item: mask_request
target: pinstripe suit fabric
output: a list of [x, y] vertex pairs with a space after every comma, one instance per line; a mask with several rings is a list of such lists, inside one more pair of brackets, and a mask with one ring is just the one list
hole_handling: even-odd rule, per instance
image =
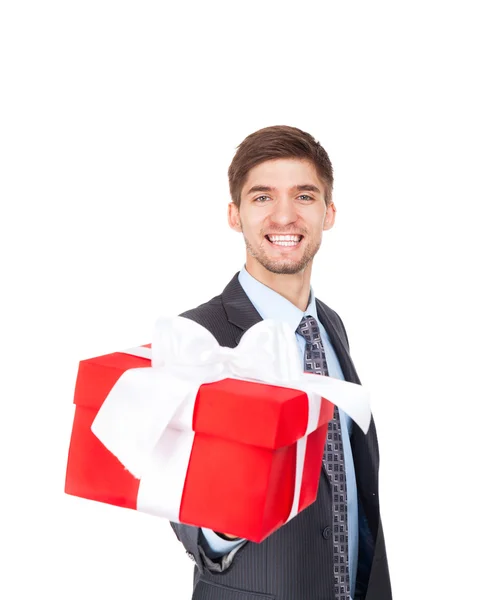
[[[187, 553], [195, 560], [193, 600], [334, 600], [333, 549], [330, 526], [332, 522], [331, 501], [331, 490], [326, 474], [322, 471], [317, 498], [313, 504], [259, 544], [248, 542], [238, 551], [229, 567], [220, 572], [210, 569], [201, 550], [201, 530], [195, 527], [171, 523], [178, 538], [184, 545]], [[374, 555], [368, 581], [358, 582], [359, 598], [366, 600], [392, 600], [391, 588], [382, 527], [379, 514], [378, 481], [379, 456], [377, 438], [373, 420], [366, 435], [354, 424], [351, 441], [360, 501], [363, 505], [374, 543]], [[221, 295], [198, 307], [181, 314], [207, 328], [223, 346], [235, 347], [246, 330], [262, 319], [240, 286], [237, 273]], [[345, 379], [355, 383], [360, 383], [349, 354], [348, 342], [343, 324], [338, 315], [317, 299], [318, 316], [328, 333], [339, 360]]]

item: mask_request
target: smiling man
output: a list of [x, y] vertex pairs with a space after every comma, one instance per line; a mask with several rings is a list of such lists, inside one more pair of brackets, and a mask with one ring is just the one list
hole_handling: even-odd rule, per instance
[[[306, 371], [361, 384], [351, 360], [345, 327], [337, 313], [315, 297], [310, 281], [314, 256], [320, 249], [323, 233], [334, 226], [336, 210], [332, 200], [333, 174], [331, 162], [325, 150], [311, 135], [293, 127], [275, 125], [250, 134], [239, 146], [228, 171], [231, 199], [228, 210], [228, 221], [231, 228], [243, 234], [246, 250], [246, 262], [220, 295], [183, 315], [206, 327], [223, 346], [235, 347], [246, 330], [262, 319], [269, 318], [287, 322], [295, 330], [298, 350]], [[211, 530], [171, 523], [177, 535], [195, 564], [193, 600], [391, 600], [391, 588], [379, 507], [378, 477], [379, 455], [374, 420], [366, 436], [348, 416], [336, 408], [327, 437], [317, 498], [314, 503], [259, 544]]]
[[298, 308], [305, 310], [310, 293], [310, 281], [313, 259], [320, 247], [323, 231], [332, 228], [335, 218], [335, 207], [331, 200], [326, 201], [323, 185], [313, 163], [296, 157], [269, 159], [251, 168], [241, 192], [229, 206], [229, 224], [235, 230], [243, 233], [247, 251], [246, 271], [263, 284], [278, 292]]

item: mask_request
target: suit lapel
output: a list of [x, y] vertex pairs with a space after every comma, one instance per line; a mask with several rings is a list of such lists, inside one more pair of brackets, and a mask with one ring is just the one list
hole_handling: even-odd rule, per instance
[[335, 322], [331, 318], [328, 312], [327, 306], [320, 301], [316, 300], [317, 311], [320, 321], [325, 328], [328, 334], [337, 356], [346, 381], [361, 384], [356, 371], [354, 365], [350, 356], [348, 348], [345, 342], [343, 333]]
[[[377, 448], [377, 440], [374, 422], [372, 415], [367, 435], [355, 424], [350, 439], [356, 475], [358, 491], [361, 497], [374, 541], [377, 537], [379, 518], [379, 508], [377, 496], [377, 476], [379, 459]], [[327, 331], [338, 358], [341, 367], [346, 380], [357, 384], [361, 383], [357, 374], [346, 343], [344, 334], [335, 320], [331, 318], [329, 308], [317, 299], [317, 310], [319, 318]]]
[[235, 342], [237, 345], [244, 332], [257, 323], [263, 320], [262, 318], [244, 291], [239, 282], [237, 272], [222, 293], [222, 303], [228, 317], [228, 321], [237, 327], [241, 330], [236, 336]]

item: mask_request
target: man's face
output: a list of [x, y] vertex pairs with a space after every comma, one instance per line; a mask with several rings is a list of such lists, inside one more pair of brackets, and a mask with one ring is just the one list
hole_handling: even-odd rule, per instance
[[242, 190], [240, 211], [232, 202], [229, 207], [229, 223], [232, 228], [243, 233], [247, 249], [248, 256], [270, 272], [278, 274], [295, 274], [303, 271], [311, 262], [321, 245], [322, 232], [333, 227], [335, 216], [335, 208], [332, 202], [328, 208], [325, 203], [324, 187], [317, 174], [314, 165], [308, 161], [296, 159], [276, 159], [261, 163], [249, 171]]

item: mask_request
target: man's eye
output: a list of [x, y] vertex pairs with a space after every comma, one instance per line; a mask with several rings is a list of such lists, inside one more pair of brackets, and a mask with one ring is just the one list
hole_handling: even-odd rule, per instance
[[264, 200], [270, 198], [267, 196], [260, 196], [256, 198], [255, 201], [260, 202], [263, 198]]
[[310, 196], [305, 194], [303, 194], [298, 197], [301, 199], [312, 200], [314, 199]]

